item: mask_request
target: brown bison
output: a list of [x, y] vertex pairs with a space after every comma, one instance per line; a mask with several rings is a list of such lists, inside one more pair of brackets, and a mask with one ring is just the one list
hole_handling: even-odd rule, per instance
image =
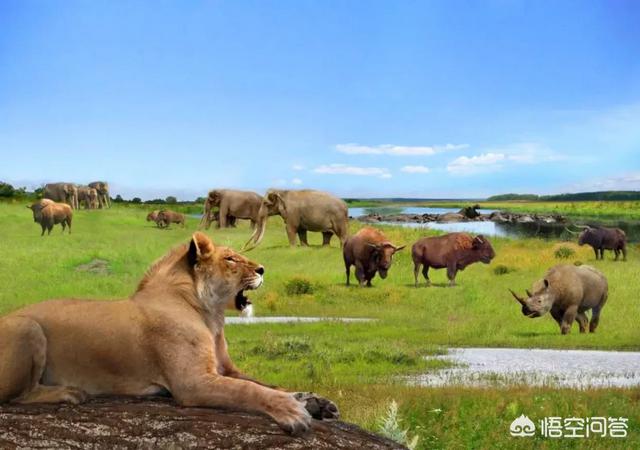
[[402, 246], [398, 247], [389, 242], [381, 231], [370, 227], [365, 227], [357, 233], [346, 240], [343, 249], [343, 254], [346, 272], [346, 285], [350, 285], [350, 269], [353, 264], [356, 267], [355, 274], [359, 282], [360, 286], [371, 286], [371, 282], [377, 271], [382, 279], [386, 278], [389, 269], [392, 263], [392, 258], [395, 253], [406, 246]]
[[168, 227], [172, 223], [181, 224], [184, 229], [185, 225], [185, 218], [184, 214], [176, 212], [169, 210], [161, 210], [157, 215], [156, 219], [156, 223], [158, 227], [163, 228]]
[[619, 258], [620, 251], [623, 255], [623, 260], [626, 260], [626, 235], [624, 231], [619, 228], [615, 228], [597, 227], [593, 228], [588, 226], [580, 233], [578, 242], [581, 246], [585, 244], [590, 245], [594, 250], [597, 259], [603, 259], [603, 250], [614, 250], [616, 262]]
[[430, 282], [428, 275], [429, 268], [433, 267], [434, 269], [447, 268], [447, 276], [450, 281], [450, 286], [455, 286], [455, 279], [457, 272], [465, 269], [468, 265], [480, 261], [488, 265], [495, 256], [495, 252], [487, 239], [481, 235], [474, 237], [466, 233], [452, 233], [441, 236], [422, 238], [412, 245], [412, 257], [414, 264], [414, 275], [416, 288], [418, 284], [418, 277], [420, 266], [424, 265], [422, 272], [428, 286]]
[[70, 205], [63, 203], [57, 203], [48, 199], [44, 199], [26, 207], [32, 210], [33, 214], [34, 222], [39, 223], [42, 228], [41, 236], [44, 235], [45, 230], [48, 230], [48, 234], [49, 236], [55, 224], [61, 224], [63, 233], [68, 225], [69, 235], [71, 232], [71, 228], [73, 212]]
[[149, 212], [146, 218], [146, 221], [149, 222], [156, 222], [157, 224], [157, 218], [160, 211], [161, 210], [154, 210], [150, 212]]
[[[608, 294], [608, 285], [606, 277], [595, 268], [585, 265], [578, 266], [572, 265], [557, 265], [549, 270], [542, 279], [533, 284], [533, 294], [526, 290], [527, 298], [521, 297], [511, 290], [512, 294], [522, 306], [522, 314], [531, 318], [540, 317], [549, 312], [559, 325], [562, 334], [568, 334], [574, 321], [578, 321], [581, 333], [585, 333], [588, 323], [590, 332], [595, 332], [598, 325], [600, 312], [606, 302]], [[590, 323], [585, 313], [591, 309], [592, 315]]]

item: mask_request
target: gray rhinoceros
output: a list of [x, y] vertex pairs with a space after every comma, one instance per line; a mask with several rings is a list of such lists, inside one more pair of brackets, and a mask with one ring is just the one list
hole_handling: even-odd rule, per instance
[[[587, 265], [557, 265], [548, 270], [543, 279], [536, 281], [532, 287], [533, 295], [527, 290], [527, 299], [520, 297], [511, 289], [511, 293], [522, 306], [522, 314], [531, 318], [540, 317], [549, 312], [559, 325], [563, 334], [569, 333], [574, 319], [578, 321], [581, 333], [585, 332], [589, 322], [589, 331], [594, 333], [598, 325], [600, 313], [608, 297], [608, 282], [604, 275], [596, 269]], [[585, 313], [591, 309], [592, 315], [590, 323]]]

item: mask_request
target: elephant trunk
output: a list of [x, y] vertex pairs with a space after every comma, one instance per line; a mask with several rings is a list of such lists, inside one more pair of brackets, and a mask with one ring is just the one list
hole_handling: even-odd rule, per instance
[[210, 203], [207, 199], [205, 202], [203, 215], [200, 222], [199, 227], [199, 229], [206, 228], [207, 230], [210, 226], [211, 222], [211, 205]]

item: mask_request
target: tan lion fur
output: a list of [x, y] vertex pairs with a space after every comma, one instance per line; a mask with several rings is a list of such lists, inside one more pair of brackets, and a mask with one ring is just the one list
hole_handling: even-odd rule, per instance
[[52, 300], [28, 306], [0, 318], [0, 402], [30, 403], [35, 402], [83, 402], [88, 395], [149, 395], [168, 391], [178, 404], [187, 406], [222, 407], [256, 411], [270, 415], [283, 429], [295, 433], [305, 431], [310, 423], [309, 413], [293, 394], [267, 387], [243, 375], [230, 360], [223, 329], [225, 308], [234, 307], [236, 295], [246, 289], [256, 289], [262, 282], [263, 267], [228, 248], [214, 245], [206, 234], [195, 233], [190, 242], [171, 251], [151, 266], [130, 298], [118, 301]]

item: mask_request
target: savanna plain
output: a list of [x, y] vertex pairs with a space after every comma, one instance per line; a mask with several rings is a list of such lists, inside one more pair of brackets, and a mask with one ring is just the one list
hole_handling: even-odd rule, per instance
[[[419, 437], [418, 448], [640, 448], [640, 388], [576, 390], [520, 386], [507, 388], [421, 387], [408, 385], [408, 377], [441, 368], [447, 363], [423, 358], [445, 352], [447, 347], [500, 347], [623, 350], [640, 350], [640, 310], [639, 293], [640, 246], [631, 243], [627, 262], [614, 262], [610, 251], [603, 261], [595, 261], [592, 249], [572, 243], [534, 239], [490, 239], [497, 255], [490, 265], [475, 264], [458, 274], [456, 287], [448, 289], [445, 270], [431, 271], [432, 287], [414, 287], [410, 245], [420, 237], [436, 233], [427, 230], [396, 227], [381, 227], [392, 242], [409, 246], [396, 255], [387, 279], [374, 278], [372, 288], [346, 287], [342, 254], [335, 236], [330, 248], [321, 248], [321, 234], [309, 233], [310, 248], [289, 248], [281, 217], [270, 218], [264, 243], [246, 255], [265, 266], [265, 285], [249, 294], [257, 316], [304, 316], [373, 318], [373, 322], [345, 323], [330, 321], [316, 323], [228, 325], [226, 329], [230, 354], [240, 368], [258, 379], [294, 390], [311, 390], [336, 401], [345, 420], [377, 432], [392, 400], [399, 404], [400, 427]], [[199, 224], [198, 217], [189, 217], [185, 228], [158, 229], [144, 218], [149, 210], [139, 206], [116, 205], [108, 210], [76, 211], [71, 235], [63, 234], [57, 225], [50, 236], [40, 237], [40, 229], [23, 203], [0, 203], [0, 315], [41, 300], [65, 297], [109, 299], [128, 297], [149, 265], [175, 245], [186, 243]], [[580, 334], [575, 323], [570, 335], [562, 336], [552, 318], [529, 319], [523, 316], [507, 288], [522, 292], [554, 264], [579, 262], [593, 265], [607, 275], [611, 291], [596, 334]], [[573, 417], [628, 417], [628, 438], [622, 439], [593, 437], [588, 439], [514, 438], [509, 435], [510, 422], [522, 413], [535, 420], [548, 416]], [[239, 250], [252, 233], [247, 223], [242, 223], [236, 228], [207, 230], [215, 243]], [[105, 270], [81, 271], [78, 267], [96, 260], [107, 261]], [[557, 259], [559, 246], [571, 248], [566, 259]], [[635, 216], [637, 209], [620, 209], [620, 217]], [[349, 232], [353, 233], [363, 225], [352, 219]], [[616, 214], [608, 204], [607, 215]]]

